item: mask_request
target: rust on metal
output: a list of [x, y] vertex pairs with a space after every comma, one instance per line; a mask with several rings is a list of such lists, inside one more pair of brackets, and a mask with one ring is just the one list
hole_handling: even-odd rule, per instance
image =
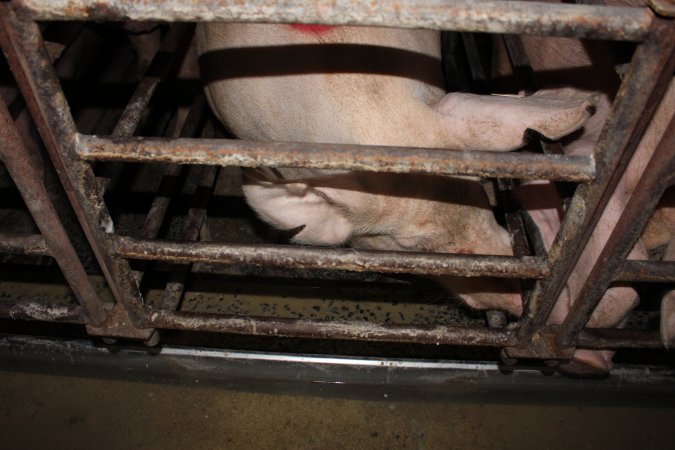
[[33, 320], [55, 322], [66, 323], [83, 324], [88, 321], [80, 305], [59, 305], [49, 304], [42, 302], [24, 300], [16, 303], [0, 302], [0, 316], [20, 320]]
[[627, 260], [620, 265], [615, 274], [614, 279], [616, 281], [651, 282], [663, 283], [670, 282], [675, 282], [675, 261], [647, 261]]
[[122, 304], [117, 303], [109, 312], [104, 323], [96, 325], [91, 325], [87, 324], [86, 328], [88, 333], [92, 335], [118, 338], [136, 339], [146, 341], [150, 339], [156, 331], [151, 328], [147, 328], [139, 327], [138, 324], [131, 320], [126, 310]]
[[39, 166], [40, 156], [29, 154], [31, 150], [24, 144], [5, 104], [0, 99], [0, 157], [17, 187], [26, 205], [42, 235], [50, 254], [54, 257], [64, 276], [75, 295], [85, 309], [87, 317], [91, 323], [99, 323], [105, 318], [105, 311], [103, 305], [90, 282], [75, 250], [52, 202], [44, 184], [42, 167]]
[[183, 24], [174, 24], [168, 31], [166, 36], [162, 41], [160, 47], [151, 62], [144, 76], [138, 84], [134, 93], [125, 108], [112, 133], [112, 138], [122, 138], [132, 136], [140, 121], [143, 113], [155, 92], [160, 82], [171, 69], [179, 64], [176, 53], [188, 34], [192, 35], [194, 27]]
[[250, 245], [207, 242], [189, 242], [138, 239], [124, 236], [111, 236], [117, 255], [130, 259], [169, 261], [177, 263], [199, 262], [204, 263], [230, 263], [261, 265], [286, 266], [298, 268], [308, 268], [412, 274], [504, 277], [539, 278], [547, 275], [548, 270], [544, 258], [534, 257], [520, 257], [401, 252], [386, 252], [345, 248], [325, 248], [273, 245]]
[[239, 334], [289, 337], [378, 341], [383, 342], [417, 343], [439, 345], [498, 346], [508, 345], [513, 342], [513, 332], [508, 330], [498, 330], [482, 328], [434, 326], [418, 326], [391, 324], [384, 325], [358, 321], [326, 321], [295, 319], [252, 317], [241, 317], [228, 315], [183, 313], [179, 312], [156, 311], [151, 313], [146, 324], [151, 327], [184, 330], [196, 330]]
[[614, 274], [638, 240], [644, 227], [651, 216], [675, 172], [675, 118], [673, 117], [631, 196], [623, 213], [585, 281], [561, 328], [558, 338], [558, 344], [564, 347], [574, 345], [576, 335], [587, 323], [606, 290], [614, 278]]
[[0, 44], [20, 89], [23, 95], [72, 206], [111, 290], [116, 300], [126, 306], [132, 319], [137, 320], [141, 318], [143, 300], [127, 261], [115, 257], [108, 244], [106, 228], [112, 225], [112, 220], [106, 208], [91, 166], [77, 157], [76, 150], [78, 134], [66, 100], [44, 45], [38, 25], [34, 22], [18, 16], [13, 8], [14, 4], [0, 3]]
[[658, 330], [642, 330], [620, 329], [600, 329], [586, 328], [578, 334], [577, 341], [577, 346], [585, 348], [603, 349], [622, 348], [644, 348], [659, 349], [663, 348], [663, 344], [661, 343]]
[[623, 40], [642, 40], [648, 34], [653, 15], [648, 8], [614, 7], [533, 2], [464, 0], [417, 0], [376, 2], [368, 0], [286, 0], [282, 2], [275, 0], [262, 0], [245, 2], [240, 0], [204, 0], [187, 2], [183, 0], [29, 0], [16, 0], [19, 8], [35, 20], [121, 20], [144, 21], [224, 21], [383, 26], [405, 28], [418, 28], [472, 32], [513, 33]]
[[567, 181], [586, 182], [593, 179], [595, 172], [592, 159], [584, 156], [544, 155], [538, 154], [467, 151], [400, 147], [270, 142], [252, 142], [222, 139], [186, 139], [134, 138], [114, 140], [94, 136], [80, 135], [78, 153], [85, 160], [110, 160], [132, 162], [164, 162], [178, 164], [204, 164], [226, 166], [257, 167], [308, 167], [326, 169], [344, 169], [386, 172], [413, 173], [433, 173], [437, 174], [532, 179], [544, 178]]
[[596, 180], [578, 187], [567, 211], [559, 232], [548, 255], [551, 275], [544, 279], [538, 280], [535, 284], [518, 331], [519, 339], [528, 340], [543, 326], [601, 215], [609, 199], [629, 161], [657, 106], [657, 99], [661, 98], [672, 76], [675, 59], [675, 29], [671, 23], [655, 20], [652, 38], [637, 48], [629, 70], [618, 92], [611, 112], [605, 124], [600, 139], [594, 151], [596, 163]]
[[[195, 2], [179, 0], [18, 0], [0, 5], [0, 40], [66, 191], [118, 303], [101, 325], [87, 327], [92, 334], [148, 340], [155, 335], [155, 327], [278, 336], [506, 347], [509, 357], [570, 359], [575, 345], [588, 348], [660, 348], [658, 334], [651, 331], [582, 329], [594, 303], [592, 294], [579, 303], [562, 328], [545, 326], [546, 320], [650, 118], [657, 99], [673, 73], [673, 23], [655, 17], [649, 9], [526, 2], [412, 0], [405, 2], [375, 2], [363, 0], [272, 1], [206, 0]], [[500, 33], [515, 33], [641, 41], [647, 42], [639, 46], [593, 157], [480, 152], [394, 147], [318, 144], [258, 143], [221, 139], [189, 139], [131, 138], [160, 78], [150, 76], [140, 83], [111, 139], [78, 134], [35, 20], [143, 20], [162, 21], [231, 20], [241, 22], [259, 22], [391, 26]], [[504, 256], [380, 252], [349, 249], [193, 242], [205, 217], [205, 208], [193, 208], [181, 242], [154, 240], [165, 215], [168, 197], [158, 197], [147, 218], [142, 240], [111, 234], [103, 230], [112, 223], [89, 162], [100, 160], [253, 167], [303, 167], [569, 181], [582, 183], [569, 206], [563, 226], [548, 256]], [[529, 278], [537, 280], [519, 329], [501, 329], [431, 326], [386, 325], [363, 322], [317, 321], [174, 312], [183, 284], [157, 309], [145, 304], [126, 259], [155, 260], [184, 264], [198, 262], [477, 277]], [[673, 263], [625, 261], [614, 253], [636, 236], [631, 232], [607, 246], [609, 264], [598, 264], [605, 272], [590, 274], [598, 281], [594, 293], [613, 280], [673, 281]], [[82, 306], [43, 312], [25, 303], [13, 313], [16, 317], [46, 320], [85, 321]], [[522, 235], [523, 220], [507, 214], [508, 226], [520, 237], [516, 247], [524, 252], [528, 244]], [[22, 249], [41, 245], [35, 236], [26, 236]], [[211, 185], [217, 168], [206, 167]], [[0, 234], [0, 251], [9, 246]], [[176, 40], [165, 40], [165, 50]], [[647, 213], [642, 211], [636, 221], [642, 221]], [[167, 175], [179, 172], [176, 166]]]
[[39, 256], [51, 256], [51, 254], [42, 235], [38, 234], [12, 233], [0, 233], [0, 253], [21, 254]]
[[[218, 167], [208, 166], [199, 167], [202, 171], [199, 183], [195, 192], [192, 197], [191, 204], [181, 238], [182, 242], [190, 242], [197, 241], [203, 226], [205, 225], [208, 202], [211, 196], [219, 171]], [[186, 264], [175, 268], [167, 284], [160, 300], [160, 307], [165, 310], [174, 311], [178, 306], [184, 290], [186, 281], [190, 272], [191, 264]]]

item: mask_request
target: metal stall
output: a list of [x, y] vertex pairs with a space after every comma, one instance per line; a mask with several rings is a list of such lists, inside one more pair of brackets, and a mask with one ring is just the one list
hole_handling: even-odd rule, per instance
[[[672, 119], [620, 221], [564, 323], [546, 325], [551, 312], [673, 75], [675, 30], [668, 7], [619, 7], [521, 2], [408, 1], [404, 2], [330, 1], [155, 1], [17, 0], [1, 3], [0, 43], [57, 172], [114, 297], [114, 304], [105, 303], [92, 294], [63, 232], [55, 224], [52, 213], [30, 208], [41, 199], [29, 152], [3, 150], [3, 160], [22, 193], [39, 197], [27, 202], [46, 242], [38, 237], [1, 236], [0, 250], [54, 254], [81, 302], [67, 310], [68, 321], [85, 324], [89, 335], [140, 340], [152, 346], [161, 340], [157, 330], [168, 329], [282, 337], [500, 348], [503, 361], [511, 365], [521, 359], [543, 360], [552, 366], [570, 359], [575, 349], [662, 349], [664, 345], [656, 327], [600, 329], [585, 326], [609, 283], [675, 283], [675, 262], [631, 261], [626, 259], [665, 190], [675, 181]], [[163, 78], [175, 72], [178, 62], [170, 57], [186, 47], [193, 29], [187, 22], [218, 21], [369, 25], [450, 30], [464, 33], [470, 48], [471, 33], [505, 34], [512, 60], [518, 60], [516, 34], [559, 36], [635, 43], [635, 49], [600, 140], [591, 156], [523, 152], [509, 153], [347, 145], [253, 142], [224, 138], [207, 119], [204, 97], [196, 96], [181, 130], [144, 136], [142, 122]], [[499, 180], [500, 191], [508, 193], [517, 180], [545, 179], [577, 185], [552, 248], [548, 253], [528, 239], [527, 220], [517, 211], [507, 211], [506, 222], [513, 237], [516, 256], [410, 253], [308, 247], [209, 239], [207, 206], [221, 167], [302, 167], [473, 176]], [[398, 323], [391, 321], [324, 319], [188, 311], [181, 306], [190, 274], [205, 265], [280, 268], [294, 276], [298, 271], [333, 272], [350, 279], [354, 273], [498, 277], [531, 280], [522, 317], [516, 320], [492, 311], [468, 325]], [[67, 21], [172, 23], [156, 55], [120, 115], [108, 120], [107, 132], [86, 132], [78, 128], [44, 42], [42, 24]], [[110, 213], [105, 194], [112, 181], [94, 170], [104, 162], [162, 164], [163, 178], [142, 226], [134, 233], [120, 232]], [[159, 238], [183, 165], [194, 165], [196, 181], [184, 223], [171, 239]], [[171, 264], [171, 277], [158, 298], [145, 296], [142, 282], [154, 264]], [[3, 112], [2, 148], [18, 147], [20, 140]]]

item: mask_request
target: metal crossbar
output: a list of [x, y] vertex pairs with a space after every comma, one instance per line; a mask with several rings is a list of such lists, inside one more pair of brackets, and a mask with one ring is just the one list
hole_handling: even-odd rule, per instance
[[[604, 289], [612, 280], [673, 281], [673, 263], [626, 262], [624, 250], [638, 239], [639, 230], [612, 240], [603, 256], [612, 268], [591, 273], [589, 284], [601, 279], [593, 294], [584, 295], [560, 330], [545, 323], [651, 118], [674, 72], [675, 27], [671, 20], [656, 17], [649, 9], [523, 2], [441, 1], [374, 2], [366, 1], [247, 1], [207, 0], [198, 2], [161, 1], [18, 0], [0, 4], [0, 42], [78, 217], [118, 304], [108, 316], [109, 327], [95, 326], [96, 306], [87, 304], [84, 319], [93, 334], [124, 336], [127, 332], [137, 338], [150, 339], [156, 327], [265, 335], [492, 346], [513, 349], [513, 354], [546, 359], [566, 359], [575, 345], [591, 348], [660, 347], [658, 334], [633, 330], [600, 330], [583, 328]], [[132, 137], [158, 82], [155, 71], [144, 78], [111, 138], [78, 133], [61, 87], [51, 65], [36, 20], [87, 20], [226, 21], [391, 26], [497, 33], [514, 33], [632, 41], [640, 42], [592, 157], [344, 145], [246, 142], [226, 139], [189, 138], [187, 132], [180, 139]], [[410, 172], [524, 179], [546, 179], [579, 183], [550, 252], [545, 256], [498, 257], [494, 256], [423, 254], [194, 242], [203, 219], [198, 215], [184, 242], [155, 240], [167, 206], [159, 200], [144, 240], [110, 234], [103, 229], [111, 220], [92, 167], [92, 161], [154, 162], [255, 167], [281, 166], [397, 172]], [[165, 308], [150, 308], [145, 302], [137, 283], [143, 272], [130, 270], [128, 259], [175, 262], [239, 263], [362, 271], [535, 279], [525, 312], [515, 329], [430, 327], [263, 318], [177, 312], [175, 294]], [[646, 171], [641, 182], [643, 192], [654, 193], [664, 171]], [[180, 33], [175, 24], [162, 48], [175, 48]], [[656, 205], [640, 203], [640, 223], [647, 219]], [[39, 239], [27, 235], [25, 246], [41, 250]], [[672, 163], [672, 150], [664, 149], [661, 158]], [[672, 125], [663, 140], [672, 142]], [[166, 175], [176, 175], [180, 170], [173, 166]], [[74, 310], [68, 317], [80, 317]]]

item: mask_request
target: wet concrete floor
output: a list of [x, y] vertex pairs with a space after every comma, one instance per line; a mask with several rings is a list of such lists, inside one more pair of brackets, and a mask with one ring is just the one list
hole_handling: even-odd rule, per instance
[[443, 400], [430, 402], [398, 401], [391, 398], [367, 401], [349, 398], [243, 392], [214, 387], [172, 385], [0, 371], [0, 442], [3, 449], [223, 449], [279, 448], [348, 449], [356, 448], [425, 449], [672, 449], [675, 441], [675, 409], [651, 407], [647, 404], [635, 407], [619, 406], [586, 406], [543, 404], [483, 404]]

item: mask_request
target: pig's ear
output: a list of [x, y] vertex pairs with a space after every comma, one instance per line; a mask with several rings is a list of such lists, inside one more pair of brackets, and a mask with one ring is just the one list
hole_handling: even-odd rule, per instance
[[268, 180], [245, 178], [243, 190], [249, 204], [263, 220], [275, 227], [284, 230], [298, 229], [297, 233], [292, 238], [292, 242], [319, 245], [339, 245], [348, 241], [351, 236], [353, 228], [352, 224], [343, 214], [339, 207], [334, 204], [319, 191], [301, 182], [277, 182]]
[[599, 99], [599, 95], [571, 89], [562, 89], [555, 91], [541, 91], [529, 97], [485, 95], [478, 95], [462, 93], [451, 93], [446, 95], [437, 106], [437, 110], [442, 116], [443, 126], [448, 135], [449, 145], [461, 150], [476, 150], [509, 151], [524, 145], [527, 130], [535, 130], [550, 139], [558, 139], [580, 128], [592, 114], [593, 110]]

